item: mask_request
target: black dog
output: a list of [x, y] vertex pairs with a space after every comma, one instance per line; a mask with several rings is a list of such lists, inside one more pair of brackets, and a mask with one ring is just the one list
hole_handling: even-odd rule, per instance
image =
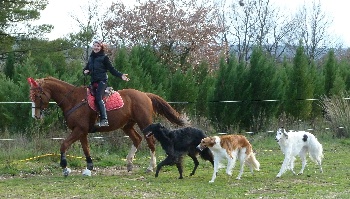
[[194, 175], [197, 168], [199, 164], [197, 157], [198, 153], [205, 160], [207, 160], [214, 164], [213, 160], [213, 156], [209, 148], [207, 148], [202, 151], [200, 151], [196, 148], [203, 138], [207, 137], [202, 130], [192, 127], [188, 127], [177, 129], [171, 131], [169, 130], [159, 123], [155, 123], [148, 126], [141, 132], [145, 133], [150, 132], [146, 136], [154, 135], [154, 136], [160, 143], [163, 149], [167, 155], [166, 159], [159, 163], [156, 170], [155, 177], [158, 177], [159, 172], [163, 165], [172, 165], [176, 164], [178, 170], [180, 175], [179, 179], [182, 179], [183, 168], [182, 161], [183, 163], [183, 158], [186, 154], [191, 157], [195, 165], [193, 170], [190, 175]]

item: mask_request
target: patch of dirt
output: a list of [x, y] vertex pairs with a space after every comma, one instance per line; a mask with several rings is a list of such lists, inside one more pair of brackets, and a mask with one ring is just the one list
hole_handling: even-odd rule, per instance
[[[134, 165], [133, 170], [129, 172], [127, 171], [127, 167], [125, 166], [120, 166], [106, 167], [101, 168], [99, 167], [95, 167], [91, 172], [93, 177], [94, 176], [98, 175], [109, 176], [126, 176], [133, 175], [141, 170], [144, 169], [137, 165]], [[51, 176], [56, 175], [60, 173], [59, 170], [54, 172], [46, 171], [44, 172], [39, 174], [23, 173], [22, 172], [18, 174], [14, 175], [8, 174], [0, 175], [0, 181], [16, 178], [27, 178], [37, 176]], [[71, 173], [68, 175], [74, 176], [78, 175], [82, 175], [82, 172], [86, 169], [84, 168], [75, 169], [71, 168]], [[144, 178], [145, 177], [141, 176], [139, 178], [134, 180], [143, 180]], [[62, 175], [63, 177], [63, 173], [61, 173]]]

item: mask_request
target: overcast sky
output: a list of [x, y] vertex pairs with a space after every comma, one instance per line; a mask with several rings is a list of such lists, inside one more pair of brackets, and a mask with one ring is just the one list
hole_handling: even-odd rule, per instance
[[[54, 29], [51, 33], [46, 35], [50, 40], [66, 36], [70, 33], [75, 32], [79, 30], [74, 26], [75, 22], [71, 15], [79, 16], [79, 12], [82, 12], [81, 6], [87, 5], [88, 1], [86, 0], [49, 0], [49, 3], [46, 9], [42, 11], [40, 20], [35, 23], [38, 24], [50, 24], [54, 25]], [[333, 20], [333, 23], [330, 30], [335, 38], [339, 38], [339, 43], [343, 43], [345, 47], [350, 47], [350, 30], [349, 26], [350, 14], [349, 7], [350, 9], [350, 0], [320, 0], [323, 9], [326, 13], [329, 18]], [[303, 5], [305, 1], [307, 2], [311, 2], [311, 0], [270, 0], [279, 7], [280, 7], [287, 12], [295, 13], [298, 8]], [[103, 0], [103, 5], [99, 6], [103, 13], [111, 4], [114, 0]], [[136, 0], [121, 0], [130, 5], [135, 4]]]

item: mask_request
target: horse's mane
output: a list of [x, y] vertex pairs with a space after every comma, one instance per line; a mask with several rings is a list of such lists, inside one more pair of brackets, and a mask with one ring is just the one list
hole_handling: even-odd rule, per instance
[[37, 82], [42, 85], [44, 83], [47, 81], [59, 82], [60, 83], [69, 85], [75, 87], [75, 86], [69, 83], [56, 78], [51, 76], [47, 76], [49, 77], [38, 79], [37, 78]]

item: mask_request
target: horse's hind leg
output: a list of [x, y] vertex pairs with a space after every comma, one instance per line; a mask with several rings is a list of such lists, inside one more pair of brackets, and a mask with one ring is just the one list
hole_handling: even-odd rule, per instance
[[147, 169], [147, 172], [153, 172], [153, 170], [156, 166], [157, 165], [156, 162], [155, 145], [155, 140], [154, 136], [150, 136], [152, 137], [145, 137], [148, 147], [150, 150], [150, 157], [151, 155], [150, 163]]
[[127, 125], [123, 127], [123, 130], [126, 135], [128, 135], [131, 140], [132, 140], [133, 144], [126, 158], [127, 160], [127, 171], [132, 171], [133, 167], [133, 160], [137, 151], [138, 148], [142, 140], [142, 138], [136, 131], [133, 127], [134, 124], [127, 124]]

